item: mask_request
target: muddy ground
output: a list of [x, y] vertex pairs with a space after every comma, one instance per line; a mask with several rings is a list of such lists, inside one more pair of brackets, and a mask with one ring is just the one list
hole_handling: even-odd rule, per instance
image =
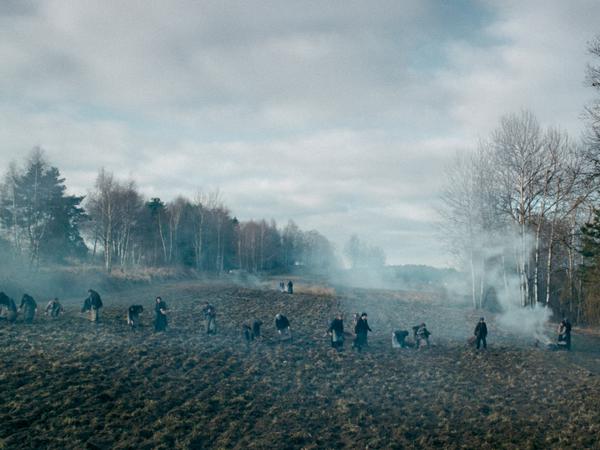
[[[550, 352], [534, 348], [529, 340], [515, 337], [496, 327], [494, 316], [487, 317], [490, 331], [488, 352], [476, 352], [465, 344], [479, 314], [443, 303], [438, 299], [420, 293], [362, 290], [337, 291], [297, 285], [299, 292], [291, 296], [270, 289], [182, 282], [175, 284], [130, 289], [117, 294], [104, 294], [103, 323], [91, 324], [78, 314], [80, 299], [65, 299], [67, 313], [56, 321], [40, 317], [35, 325], [0, 323], [0, 359], [0, 448], [70, 449], [273, 448], [600, 448], [600, 374], [597, 336], [574, 336], [574, 353]], [[331, 317], [338, 310], [348, 313], [367, 310], [373, 330], [368, 350], [358, 354], [349, 347], [339, 353], [331, 349], [324, 332]], [[391, 349], [391, 331], [426, 321], [432, 333], [433, 347], [419, 351]], [[170, 308], [170, 328], [166, 333], [154, 334], [151, 329], [153, 297], [160, 293]], [[200, 309], [203, 301], [210, 300], [218, 310], [219, 335], [207, 337], [203, 335]], [[247, 348], [240, 339], [241, 323], [257, 318], [265, 322], [262, 339]], [[290, 317], [294, 341], [278, 344], [271, 321], [278, 311]], [[137, 302], [145, 306], [144, 329], [131, 333], [124, 321], [126, 307]]]

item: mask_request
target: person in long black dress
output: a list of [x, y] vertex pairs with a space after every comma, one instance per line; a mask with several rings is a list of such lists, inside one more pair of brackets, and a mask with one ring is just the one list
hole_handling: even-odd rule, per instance
[[166, 330], [168, 324], [167, 313], [167, 304], [163, 301], [161, 297], [156, 297], [155, 310], [156, 314], [155, 321], [155, 331], [157, 332]]

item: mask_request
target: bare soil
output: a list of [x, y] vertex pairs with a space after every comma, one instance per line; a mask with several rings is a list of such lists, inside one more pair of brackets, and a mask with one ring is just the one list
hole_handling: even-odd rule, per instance
[[[297, 286], [298, 293], [290, 296], [270, 289], [181, 282], [157, 287], [140, 287], [105, 296], [102, 324], [92, 324], [79, 314], [80, 299], [65, 299], [67, 313], [56, 321], [41, 317], [33, 325], [0, 323], [0, 359], [0, 448], [112, 449], [295, 448], [600, 448], [600, 375], [597, 337], [575, 335], [573, 353], [543, 351], [500, 330], [489, 316], [489, 350], [479, 353], [465, 344], [479, 314], [466, 309], [441, 304], [439, 299], [419, 293], [351, 289], [344, 291]], [[358, 354], [349, 345], [340, 353], [330, 348], [324, 329], [336, 311], [347, 312], [347, 329], [351, 312], [367, 310], [373, 331], [369, 349]], [[391, 331], [425, 321], [433, 334], [431, 349], [391, 349]], [[153, 297], [160, 294], [170, 307], [170, 329], [165, 333], [152, 333]], [[218, 335], [204, 336], [200, 310], [205, 299], [217, 306]], [[247, 348], [240, 338], [242, 322], [262, 319], [264, 337]], [[278, 343], [272, 321], [278, 311], [288, 315], [294, 336], [293, 342]], [[143, 328], [133, 333], [125, 324], [126, 307], [135, 303], [144, 304]]]

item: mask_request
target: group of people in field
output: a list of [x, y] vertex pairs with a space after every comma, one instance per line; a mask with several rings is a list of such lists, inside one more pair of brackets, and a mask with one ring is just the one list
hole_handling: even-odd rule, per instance
[[[37, 303], [31, 295], [25, 293], [18, 308], [15, 301], [3, 292], [0, 292], [0, 317], [10, 322], [16, 322], [18, 314], [22, 314], [24, 323], [33, 323], [37, 311]], [[410, 334], [408, 330], [397, 330], [392, 333], [392, 348], [416, 348], [429, 347], [431, 333], [423, 322], [412, 327], [412, 340], [408, 339]], [[368, 333], [372, 331], [368, 322], [368, 313], [354, 313], [353, 322], [354, 337], [351, 346], [359, 352], [368, 346]], [[330, 323], [327, 333], [330, 337], [332, 349], [342, 350], [347, 336], [352, 336], [344, 329], [344, 317], [340, 312]], [[90, 288], [81, 308], [81, 313], [87, 314], [90, 322], [99, 322], [103, 303], [99, 293]], [[156, 297], [154, 308], [154, 332], [161, 332], [167, 330], [169, 310], [165, 301], [160, 297]], [[482, 316], [477, 323], [473, 335], [468, 341], [477, 349], [486, 349], [488, 331], [486, 321]], [[283, 313], [277, 313], [274, 320], [275, 328], [279, 342], [292, 340], [292, 335], [290, 321]], [[206, 336], [217, 334], [217, 317], [216, 308], [207, 301], [201, 311], [204, 318]], [[261, 337], [262, 320], [257, 319], [242, 324], [242, 337], [248, 346], [252, 341]], [[560, 323], [558, 329], [558, 348], [571, 349], [571, 324], [565, 317]], [[126, 319], [128, 326], [133, 330], [139, 328], [141, 323], [140, 317], [144, 310], [143, 305], [135, 304], [128, 307]], [[63, 313], [64, 309], [57, 297], [48, 301], [44, 314], [51, 318], [57, 318]], [[293, 293], [293, 284], [290, 279], [286, 291], [284, 282], [279, 283], [283, 293]]]
[[[409, 342], [407, 339], [409, 332], [405, 330], [397, 330], [392, 333], [392, 348], [401, 348], [414, 347], [418, 348], [430, 345], [429, 340], [431, 333], [427, 330], [425, 322], [413, 327], [413, 332], [414, 342]], [[355, 313], [353, 318], [354, 332], [354, 338], [352, 342], [352, 347], [360, 352], [363, 348], [368, 347], [368, 333], [372, 331], [368, 322], [368, 314], [364, 312], [361, 314]], [[346, 338], [350, 334], [345, 331], [343, 314], [339, 313], [331, 322], [327, 332], [330, 336], [332, 348], [339, 350], [343, 349]]]
[[[23, 294], [20, 305], [17, 307], [16, 303], [13, 298], [10, 297], [3, 292], [0, 292], [0, 309], [2, 317], [12, 323], [16, 322], [18, 315], [22, 314], [25, 323], [32, 323], [38, 310], [37, 302], [35, 300], [30, 294]], [[58, 299], [54, 298], [48, 302], [44, 311], [45, 315], [53, 318], [57, 317], [63, 312], [63, 308]]]

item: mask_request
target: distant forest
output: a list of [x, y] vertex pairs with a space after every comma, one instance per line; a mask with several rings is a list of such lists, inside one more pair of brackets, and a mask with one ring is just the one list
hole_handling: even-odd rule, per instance
[[33, 267], [55, 264], [75, 264], [82, 261], [101, 263], [108, 272], [116, 268], [141, 267], [186, 267], [202, 271], [218, 273], [233, 270], [242, 270], [250, 272], [271, 271], [287, 271], [296, 266], [321, 271], [334, 267], [337, 263], [333, 245], [316, 230], [303, 231], [291, 220], [283, 229], [279, 229], [274, 221], [261, 220], [239, 221], [223, 203], [218, 193], [200, 194], [192, 200], [181, 196], [167, 203], [158, 198], [144, 198], [133, 181], [121, 181], [102, 168], [98, 174], [93, 189], [87, 197], [68, 195], [64, 179], [57, 168], [47, 161], [42, 150], [35, 148], [21, 167], [12, 163], [2, 182], [0, 190], [0, 249], [5, 261], [16, 260], [24, 261]]

